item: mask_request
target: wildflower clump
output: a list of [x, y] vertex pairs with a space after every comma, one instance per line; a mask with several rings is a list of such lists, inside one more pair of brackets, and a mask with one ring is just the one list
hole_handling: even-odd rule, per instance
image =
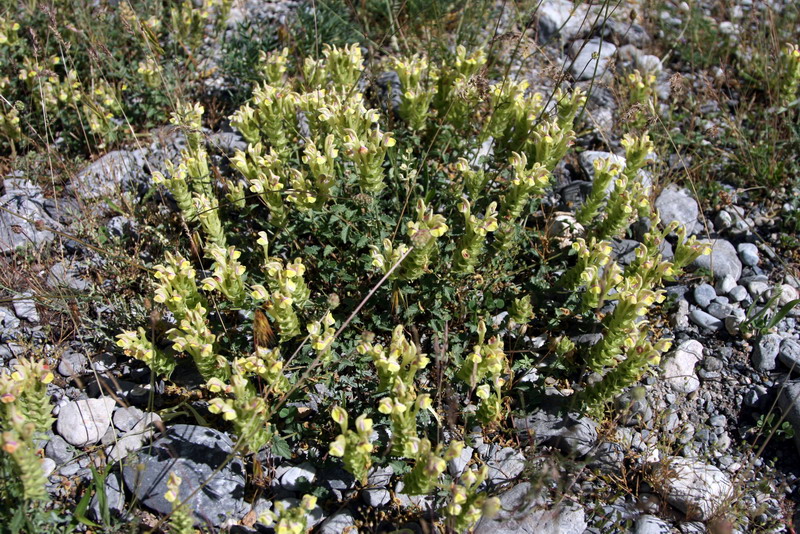
[[53, 381], [54, 376], [46, 364], [33, 359], [21, 358], [12, 372], [0, 374], [0, 439], [4, 453], [11, 456], [22, 484], [24, 498], [30, 500], [47, 500], [47, 493], [45, 489], [46, 479], [35, 442], [43, 437], [50, 429], [54, 420], [51, 415], [52, 409], [46, 385]]
[[[464, 453], [460, 435], [491, 429], [503, 431], [523, 392], [543, 399], [552, 383], [567, 384], [576, 410], [595, 415], [652, 368], [671, 344], [654, 325], [653, 313], [664, 300], [663, 282], [674, 279], [704, 249], [681, 228], [661, 225], [650, 204], [649, 165], [655, 149], [646, 131], [622, 139], [625, 157], [596, 160], [593, 190], [576, 210], [569, 234], [553, 230], [554, 172], [575, 141], [574, 121], [587, 101], [584, 92], [556, 90], [549, 97], [533, 92], [526, 82], [489, 81], [486, 53], [458, 46], [448, 63], [417, 55], [377, 62], [356, 44], [342, 48], [325, 45], [319, 58], [296, 58], [284, 50], [261, 55], [252, 97], [227, 118], [243, 141], [228, 161], [207, 155], [203, 137], [204, 110], [198, 105], [180, 105], [172, 118], [188, 140], [181, 156], [155, 178], [170, 191], [179, 221], [193, 236], [190, 255], [171, 251], [153, 268], [155, 300], [163, 319], [150, 330], [141, 328], [120, 334], [118, 343], [125, 353], [146, 363], [155, 373], [169, 378], [183, 357], [192, 362], [203, 378], [201, 401], [211, 422], [236, 434], [239, 453], [260, 455], [266, 447], [287, 458], [298, 450], [341, 465], [364, 485], [374, 467], [390, 464], [403, 482], [402, 493], [447, 497], [440, 514], [448, 528], [463, 531], [497, 509], [497, 501], [485, 493], [487, 468], [474, 466], [455, 479], [446, 478], [447, 463]], [[315, 501], [309, 497], [299, 507], [277, 511], [265, 519], [279, 532], [302, 532]], [[653, 223], [629, 263], [621, 264], [612, 246], [643, 216]], [[402, 92], [376, 85], [375, 64], [396, 70]], [[665, 238], [678, 236], [671, 262], [660, 256]], [[601, 333], [600, 341], [588, 347], [572, 331]]]

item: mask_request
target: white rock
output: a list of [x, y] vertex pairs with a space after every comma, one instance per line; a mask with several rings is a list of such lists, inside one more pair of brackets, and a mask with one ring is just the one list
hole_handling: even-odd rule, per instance
[[676, 221], [687, 229], [687, 234], [692, 232], [698, 220], [699, 208], [696, 201], [689, 193], [686, 189], [681, 189], [674, 185], [671, 185], [663, 190], [654, 203], [663, 224], [667, 225], [674, 221]]
[[56, 431], [69, 443], [74, 446], [79, 447], [97, 443], [110, 426], [113, 412], [116, 403], [113, 398], [105, 397], [98, 399], [88, 399], [71, 402], [62, 407], [59, 413], [56, 425]]
[[700, 384], [694, 370], [695, 364], [703, 358], [703, 347], [701, 343], [695, 340], [687, 340], [682, 343], [666, 357], [662, 365], [663, 375], [670, 387], [677, 392], [688, 394], [694, 392], [699, 388]]
[[132, 406], [130, 407], [123, 407], [116, 410], [113, 416], [113, 421], [116, 428], [123, 432], [127, 432], [134, 428], [144, 417], [144, 411]]
[[[795, 288], [788, 284], [783, 284], [779, 287], [782, 293], [778, 299], [778, 305], [783, 306], [799, 298], [798, 292]], [[790, 315], [797, 315], [800, 311], [800, 305], [796, 305], [790, 313]]]
[[539, 22], [539, 32], [538, 37], [540, 42], [545, 42], [551, 39], [555, 35], [560, 35], [564, 40], [568, 41], [577, 36], [581, 29], [583, 17], [585, 16], [586, 10], [585, 4], [576, 6], [570, 0], [543, 0], [536, 11]]
[[639, 56], [634, 56], [637, 68], [643, 73], [655, 74], [656, 75], [660, 74], [663, 68], [661, 60], [657, 56], [644, 54], [637, 55]]
[[574, 41], [570, 48], [571, 55], [574, 59], [571, 65], [570, 71], [573, 77], [577, 80], [589, 80], [596, 77], [599, 78], [605, 73], [611, 61], [616, 52], [616, 46], [611, 43], [603, 41], [598, 38], [594, 38], [587, 41], [579, 40]]
[[717, 468], [699, 461], [681, 457], [673, 457], [667, 463], [656, 465], [653, 469], [654, 473], [653, 484], [659, 492], [665, 495], [668, 502], [686, 514], [689, 519], [705, 521], [713, 517], [720, 507], [733, 497], [733, 486], [728, 476]]
[[55, 461], [50, 458], [44, 458], [41, 463], [42, 471], [45, 477], [49, 477], [51, 473], [52, 474], [56, 467]]

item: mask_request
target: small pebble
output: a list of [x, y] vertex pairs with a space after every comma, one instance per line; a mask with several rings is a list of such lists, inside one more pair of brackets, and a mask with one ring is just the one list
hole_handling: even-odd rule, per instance
[[703, 283], [694, 288], [693, 294], [694, 299], [698, 306], [704, 309], [708, 307], [712, 300], [716, 298], [717, 294], [713, 287], [709, 284]]
[[746, 266], [756, 266], [759, 262], [759, 253], [758, 249], [755, 244], [747, 243], [742, 243], [737, 246], [737, 251], [742, 262]]

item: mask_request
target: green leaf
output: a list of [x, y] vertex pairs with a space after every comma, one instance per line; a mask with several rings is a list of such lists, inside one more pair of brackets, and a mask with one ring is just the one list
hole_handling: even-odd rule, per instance
[[83, 496], [75, 508], [73, 513], [75, 518], [82, 524], [95, 528], [100, 528], [100, 525], [90, 520], [86, 517], [86, 511], [90, 503], [92, 496], [91, 492], [87, 491]]
[[800, 303], [800, 299], [796, 299], [789, 302], [782, 307], [775, 316], [771, 318], [762, 330], [763, 333], [769, 330], [779, 323], [792, 309]]
[[388, 464], [393, 470], [396, 475], [401, 475], [411, 470], [410, 469], [409, 466], [404, 462], [400, 460], [391, 460]]
[[287, 441], [280, 436], [276, 435], [273, 438], [271, 446], [273, 454], [286, 459], [290, 459], [292, 455], [291, 449]]

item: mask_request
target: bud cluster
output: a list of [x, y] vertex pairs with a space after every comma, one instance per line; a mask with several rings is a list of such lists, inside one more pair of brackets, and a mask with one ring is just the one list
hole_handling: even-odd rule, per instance
[[343, 459], [345, 469], [356, 477], [362, 485], [367, 483], [368, 472], [372, 465], [372, 457], [373, 445], [370, 437], [372, 433], [373, 421], [362, 414], [356, 418], [354, 431], [348, 428], [348, 414], [344, 408], [337, 406], [332, 409], [331, 417], [340, 427], [341, 432], [330, 445], [329, 451], [332, 456], [339, 457]]
[[416, 420], [419, 410], [431, 409], [431, 400], [428, 394], [418, 395], [415, 384], [415, 378], [418, 372], [424, 369], [430, 361], [426, 355], [418, 351], [417, 347], [405, 338], [402, 326], [397, 326], [394, 330], [388, 351], [383, 345], [362, 341], [357, 348], [358, 352], [370, 356], [376, 368], [380, 382], [379, 391], [390, 395], [381, 399], [378, 406], [379, 412], [390, 416], [392, 433], [392, 454], [401, 457], [412, 457], [411, 450], [412, 438], [417, 438], [417, 425]]

